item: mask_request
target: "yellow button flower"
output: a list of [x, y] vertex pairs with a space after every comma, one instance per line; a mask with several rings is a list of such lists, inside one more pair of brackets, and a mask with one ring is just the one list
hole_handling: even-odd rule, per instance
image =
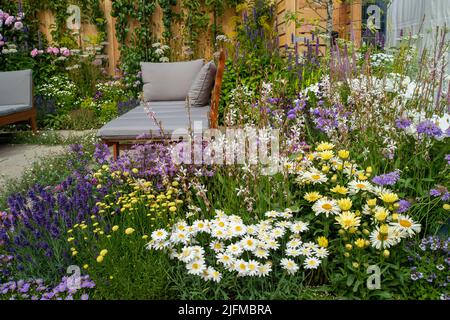
[[138, 174], [139, 172], [140, 171], [136, 168], [133, 168], [132, 171], [134, 174]]
[[390, 255], [390, 251], [388, 250], [384, 250], [383, 252], [383, 256], [386, 258], [388, 258]]
[[319, 246], [324, 248], [328, 247], [329, 242], [327, 238], [323, 236], [322, 236], [317, 239], [317, 242]]
[[107, 255], [108, 254], [108, 250], [105, 249], [101, 250], [100, 255], [100, 256], [104, 256], [103, 257]]
[[338, 152], [338, 156], [342, 159], [344, 159], [344, 160], [348, 158], [350, 154], [350, 152], [346, 150], [341, 150]]
[[370, 207], [375, 207], [377, 202], [377, 199], [375, 198], [373, 199], [371, 199], [367, 200], [367, 205]]
[[88, 269], [89, 267], [88, 263], [87, 265], [86, 263], [84, 266], [83, 264], [83, 269]]
[[68, 242], [71, 242], [75, 240], [73, 239], [75, 238], [71, 237], [69, 239], [68, 237]]
[[316, 150], [320, 152], [323, 151], [331, 150], [335, 147], [334, 144], [333, 144], [326, 142], [322, 142], [317, 146]]
[[397, 201], [398, 201], [399, 198], [397, 194], [393, 193], [382, 193], [380, 197], [381, 200], [386, 203], [393, 203]]
[[366, 244], [365, 240], [361, 238], [358, 239], [354, 242], [357, 247], [361, 249], [365, 248]]
[[170, 213], [171, 212], [174, 212], [178, 209], [174, 206], [173, 206], [169, 208]]
[[341, 199], [337, 200], [337, 203], [341, 210], [344, 211], [349, 211], [351, 209], [352, 205], [352, 201], [348, 198], [343, 198], [345, 199]]
[[116, 225], [112, 227], [112, 231], [114, 231], [114, 232], [118, 230], [119, 228], [120, 227]]
[[345, 247], [345, 249], [349, 251], [352, 250], [353, 246], [350, 244], [346, 244]]
[[447, 204], [447, 203], [443, 205], [443, 209], [447, 211], [450, 211], [450, 204]]
[[309, 202], [314, 202], [318, 200], [323, 197], [317, 192], [310, 192], [305, 194], [304, 199], [308, 201]]
[[135, 232], [135, 229], [131, 228], [127, 228], [125, 231], [126, 236], [127, 235], [130, 235]]
[[96, 260], [98, 263], [102, 263], [104, 261], [104, 257], [100, 255], [101, 256], [98, 256]]

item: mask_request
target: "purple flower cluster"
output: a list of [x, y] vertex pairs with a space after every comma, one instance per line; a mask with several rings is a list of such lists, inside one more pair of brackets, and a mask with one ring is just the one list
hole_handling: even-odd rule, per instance
[[430, 190], [430, 195], [434, 197], [440, 197], [442, 201], [444, 201], [446, 202], [450, 200], [450, 194], [447, 188], [443, 186], [434, 186], [436, 187]]
[[445, 161], [447, 161], [447, 164], [450, 165], [450, 154], [447, 154], [445, 157]]
[[323, 132], [328, 133], [338, 128], [343, 124], [344, 124], [350, 115], [351, 114], [347, 112], [343, 112], [343, 107], [340, 105], [335, 105], [330, 108], [320, 106], [324, 104], [319, 102], [319, 107], [312, 110], [313, 121], [317, 129]]
[[411, 126], [412, 122], [409, 119], [405, 118], [398, 118], [395, 122], [397, 128], [402, 130], [406, 129]]
[[432, 121], [430, 120], [427, 120], [420, 122], [417, 126], [416, 130], [420, 137], [421, 136], [426, 136], [432, 138], [438, 138], [442, 136], [443, 134], [442, 130]]
[[395, 170], [395, 171], [385, 174], [374, 177], [372, 180], [375, 184], [382, 186], [388, 186], [386, 185], [392, 186], [396, 184], [400, 178], [401, 171], [399, 170]]
[[[449, 248], [450, 238], [442, 239], [436, 236], [430, 236], [423, 239], [417, 244], [413, 242], [409, 243], [406, 248], [409, 254], [408, 259], [411, 264], [409, 277], [413, 282], [416, 285], [426, 292], [426, 298], [439, 299], [448, 299], [449, 297], [448, 293], [446, 290], [450, 281], [449, 271], [450, 265], [450, 261]], [[414, 286], [412, 290], [417, 290]]]
[[411, 207], [411, 203], [408, 201], [403, 199], [398, 202], [399, 206], [396, 212], [399, 213], [403, 213], [407, 212], [410, 208]]
[[[73, 175], [55, 187], [44, 187], [37, 185], [31, 188], [27, 194], [14, 194], [8, 200], [10, 214], [0, 220], [0, 242], [4, 244], [7, 251], [13, 256], [18, 268], [42, 269], [41, 263], [58, 254], [58, 260], [71, 263], [68, 244], [61, 240], [66, 236], [64, 231], [70, 228], [75, 224], [84, 220], [88, 221], [91, 215], [99, 213], [95, 203], [102, 200], [107, 191], [102, 189], [97, 190], [95, 182], [76, 174]], [[56, 273], [61, 270], [44, 270], [41, 272]], [[29, 256], [32, 251], [33, 257]]]
[[72, 283], [71, 279], [67, 277], [63, 277], [60, 283], [54, 287], [47, 286], [42, 279], [31, 280], [29, 281], [22, 280], [14, 281], [10, 281], [0, 285], [0, 296], [7, 296], [11, 300], [72, 300], [76, 299], [81, 300], [89, 300], [89, 294], [85, 292], [96, 287], [95, 284], [88, 275], [79, 277], [79, 283]]

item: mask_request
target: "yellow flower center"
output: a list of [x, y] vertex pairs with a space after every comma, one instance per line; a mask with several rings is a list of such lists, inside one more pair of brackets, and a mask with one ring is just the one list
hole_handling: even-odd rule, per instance
[[366, 185], [364, 184], [360, 184], [362, 183], [356, 185], [356, 186], [361, 189], [365, 188]]
[[320, 180], [321, 176], [316, 174], [317, 175], [312, 175], [312, 178], [315, 180]]
[[385, 241], [389, 238], [388, 237], [387, 235], [383, 235], [380, 233], [378, 233], [377, 238], [377, 240], [381, 241]]
[[326, 203], [322, 205], [322, 208], [326, 210], [331, 210], [332, 209], [332, 205], [328, 203]]
[[413, 225], [412, 224], [410, 221], [406, 220], [400, 220], [399, 223], [402, 227], [409, 228]]

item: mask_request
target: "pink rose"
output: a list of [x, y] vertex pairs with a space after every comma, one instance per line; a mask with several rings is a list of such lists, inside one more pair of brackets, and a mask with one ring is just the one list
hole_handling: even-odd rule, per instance
[[58, 48], [54, 47], [53, 49], [52, 47], [52, 54], [57, 55], [59, 54], [60, 50]]
[[31, 51], [31, 55], [33, 58], [39, 55], [39, 50], [35, 48], [36, 49], [34, 49]]
[[62, 55], [66, 57], [68, 57], [72, 54], [71, 53], [69, 49], [64, 47], [65, 48], [61, 48], [60, 50]]
[[16, 23], [15, 21], [14, 28], [14, 29], [18, 30], [22, 30], [23, 28], [23, 23], [19, 21], [17, 21]]
[[5, 25], [7, 26], [11, 26], [14, 22], [15, 21], [15, 17], [13, 16], [8, 16], [5, 21]]

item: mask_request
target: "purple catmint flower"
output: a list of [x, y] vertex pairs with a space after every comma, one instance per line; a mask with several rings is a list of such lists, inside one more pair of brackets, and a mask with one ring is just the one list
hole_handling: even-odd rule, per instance
[[433, 122], [430, 120], [426, 120], [421, 122], [417, 125], [417, 126], [416, 130], [419, 135], [423, 136], [427, 136], [431, 138], [439, 138], [443, 133], [441, 129]]
[[448, 165], [450, 165], [450, 154], [448, 154], [445, 156], [445, 160], [446, 160]]
[[395, 122], [397, 128], [402, 130], [406, 129], [412, 125], [410, 124], [412, 124], [410, 120], [406, 118], [398, 118]]
[[385, 174], [377, 176], [372, 179], [373, 182], [378, 185], [383, 186], [389, 185], [390, 186], [395, 185], [400, 178], [400, 175], [401, 171], [399, 170], [395, 170], [395, 171]]

